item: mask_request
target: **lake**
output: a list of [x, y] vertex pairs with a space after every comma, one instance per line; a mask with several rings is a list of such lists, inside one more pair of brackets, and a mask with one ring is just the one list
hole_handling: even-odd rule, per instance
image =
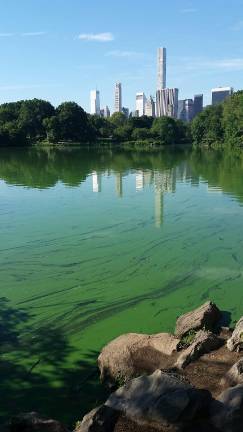
[[225, 322], [235, 322], [243, 313], [243, 152], [192, 150], [188, 148], [166, 149], [155, 152], [139, 152], [116, 150], [96, 150], [36, 148], [1, 148], [0, 153], [0, 275], [1, 291], [0, 314], [0, 364], [1, 392], [4, 396], [0, 409], [2, 417], [23, 410], [36, 410], [65, 421], [71, 424], [106, 396], [97, 378], [96, 359], [102, 346], [115, 337], [126, 332], [152, 333], [173, 330], [177, 316], [211, 299], [225, 312]]

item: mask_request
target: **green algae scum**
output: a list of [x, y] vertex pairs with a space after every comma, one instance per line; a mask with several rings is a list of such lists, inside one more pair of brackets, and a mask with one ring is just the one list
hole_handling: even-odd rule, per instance
[[105, 397], [105, 391], [99, 383], [96, 362], [98, 354], [103, 345], [118, 335], [128, 332], [154, 333], [164, 331], [173, 331], [176, 317], [210, 299], [216, 302], [220, 309], [230, 311], [224, 320], [233, 322], [243, 314], [242, 294], [243, 280], [243, 152], [214, 151], [183, 149], [164, 150], [147, 153], [117, 150], [45, 149], [32, 148], [20, 149], [9, 148], [0, 150], [0, 258], [1, 262], [0, 273], [1, 294], [0, 309], [0, 384], [3, 397], [0, 408], [2, 420], [15, 412], [36, 410], [72, 424]]

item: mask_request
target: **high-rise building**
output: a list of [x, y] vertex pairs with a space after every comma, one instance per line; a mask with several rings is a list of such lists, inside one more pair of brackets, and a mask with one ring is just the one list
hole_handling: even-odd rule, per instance
[[199, 113], [203, 111], [203, 94], [198, 94], [194, 96], [194, 117], [199, 114]]
[[157, 117], [167, 116], [170, 117], [177, 118], [178, 112], [178, 99], [179, 91], [177, 88], [169, 89], [166, 88], [161, 90], [157, 90], [156, 95], [156, 105]]
[[177, 117], [179, 120], [186, 121], [186, 113], [185, 104], [185, 100], [179, 100], [178, 103], [178, 112]]
[[189, 122], [193, 120], [194, 114], [194, 101], [191, 99], [186, 99], [185, 102], [186, 119], [187, 122]]
[[110, 116], [110, 110], [108, 106], [105, 106], [104, 111], [104, 118], [109, 118]]
[[121, 83], [116, 83], [115, 86], [115, 112], [121, 112], [122, 110], [122, 87]]
[[100, 92], [97, 90], [91, 90], [90, 95], [90, 104], [91, 108], [90, 113], [93, 115], [100, 115]]
[[143, 116], [145, 113], [145, 109], [146, 97], [144, 93], [142, 92], [136, 94], [136, 111], [138, 111], [139, 117]]
[[158, 67], [157, 76], [157, 90], [160, 90], [166, 88], [166, 48], [160, 48], [158, 49], [157, 58], [157, 69]]
[[233, 88], [231, 87], [220, 87], [212, 89], [212, 105], [216, 105], [222, 102], [227, 98], [233, 94]]
[[149, 117], [155, 117], [155, 104], [154, 100], [152, 96], [150, 96], [149, 99], [146, 100], [145, 107], [145, 115]]

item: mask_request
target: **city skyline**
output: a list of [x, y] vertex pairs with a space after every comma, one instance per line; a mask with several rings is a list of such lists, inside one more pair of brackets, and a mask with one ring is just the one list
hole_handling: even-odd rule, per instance
[[[157, 83], [156, 57], [154, 54], [159, 46], [166, 46], [169, 52], [167, 63], [167, 87], [181, 89], [180, 98], [185, 99], [199, 93], [204, 93], [206, 106], [211, 100], [211, 89], [218, 86], [231, 86], [237, 89], [241, 88], [243, 65], [243, 50], [240, 42], [243, 29], [240, 17], [243, 12], [243, 3], [239, 0], [233, 0], [222, 7], [222, 0], [199, 2], [195, 0], [188, 0], [182, 5], [181, 1], [177, 0], [162, 4], [157, 0], [153, 0], [148, 4], [141, 0], [139, 9], [125, 0], [117, 13], [117, 7], [109, 0], [105, 0], [101, 3], [95, 0], [91, 4], [75, 0], [65, 1], [29, 0], [10, 0], [2, 4], [0, 20], [0, 40], [2, 59], [2, 65], [0, 75], [0, 103], [22, 99], [39, 98], [49, 100], [56, 106], [65, 100], [72, 100], [78, 103], [89, 113], [89, 93], [92, 88], [98, 88], [102, 96], [102, 107], [105, 103], [113, 110], [114, 98], [111, 83], [122, 82], [124, 89], [123, 106], [133, 107], [136, 92], [143, 91], [147, 96], [151, 94], [151, 82], [156, 91]], [[140, 28], [139, 38], [134, 36]]]

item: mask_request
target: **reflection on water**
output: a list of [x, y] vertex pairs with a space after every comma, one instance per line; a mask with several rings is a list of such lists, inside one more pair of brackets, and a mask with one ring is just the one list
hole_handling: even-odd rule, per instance
[[[0, 324], [8, 317], [7, 330], [0, 339], [2, 353], [6, 355], [2, 374], [6, 386], [2, 392], [7, 396], [1, 409], [3, 414], [13, 405], [24, 411], [40, 408], [47, 414], [54, 399], [58, 412], [68, 412], [72, 420], [80, 416], [80, 405], [86, 411], [95, 404], [93, 393], [97, 394], [97, 383], [87, 377], [93, 376], [92, 363], [103, 345], [119, 334], [132, 331], [149, 333], [173, 330], [176, 316], [209, 299], [216, 301], [222, 309], [231, 312], [233, 321], [243, 314], [242, 284], [243, 280], [243, 237], [242, 233], [243, 201], [243, 152], [199, 151], [184, 149], [142, 153], [113, 150], [86, 151], [79, 149], [13, 149], [0, 149], [0, 277], [1, 291]], [[69, 410], [62, 410], [62, 404], [66, 406], [66, 397], [70, 402]], [[77, 386], [84, 389], [77, 394]], [[0, 381], [2, 363], [0, 358]], [[16, 388], [21, 390], [16, 397]]]

